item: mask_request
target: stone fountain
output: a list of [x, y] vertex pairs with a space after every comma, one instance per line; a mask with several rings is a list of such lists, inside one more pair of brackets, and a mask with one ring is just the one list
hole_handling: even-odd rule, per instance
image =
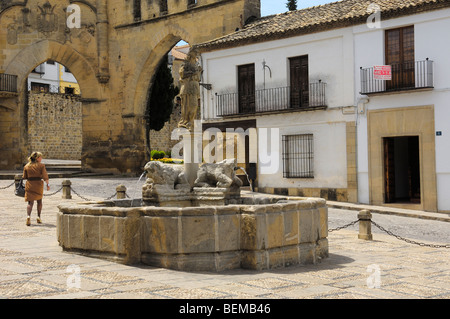
[[[235, 160], [227, 160], [222, 163], [201, 165], [193, 188], [185, 181], [183, 168], [155, 162], [146, 164], [147, 179], [142, 192], [142, 200], [129, 199], [60, 204], [57, 219], [57, 234], [59, 243], [64, 250], [109, 259], [128, 264], [142, 263], [153, 266], [186, 271], [220, 271], [237, 268], [260, 270], [299, 264], [313, 264], [328, 256], [328, 218], [326, 202], [322, 199], [257, 194], [248, 192], [240, 194], [240, 180], [230, 168], [235, 164]], [[227, 182], [222, 182], [227, 177]]]
[[[142, 263], [153, 266], [186, 271], [220, 271], [238, 268], [259, 270], [283, 267], [296, 264], [313, 264], [328, 256], [328, 211], [324, 199], [256, 194], [251, 192], [241, 193], [242, 181], [236, 176], [237, 162], [234, 158], [217, 163], [194, 164], [191, 153], [185, 152], [185, 165], [164, 164], [153, 160], [145, 165], [147, 179], [142, 191], [142, 199], [111, 200], [98, 202], [70, 203], [60, 205], [57, 217], [57, 233], [59, 244], [64, 250], [109, 259], [128, 264]], [[192, 65], [187, 65], [180, 73], [182, 80], [191, 75], [194, 83], [185, 80], [181, 90], [183, 118], [178, 126], [191, 130], [193, 115], [192, 109], [197, 102], [196, 96], [199, 77]], [[193, 61], [195, 55], [190, 55], [189, 61]]]

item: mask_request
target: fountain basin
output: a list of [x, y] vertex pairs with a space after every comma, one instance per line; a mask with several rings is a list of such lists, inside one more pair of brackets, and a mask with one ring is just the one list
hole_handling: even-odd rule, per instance
[[260, 197], [242, 195], [239, 199], [230, 200], [228, 205], [178, 207], [141, 206], [141, 200], [117, 200], [60, 205], [57, 217], [57, 233], [59, 244], [64, 250], [113, 260], [127, 264], [141, 263], [152, 266], [185, 271], [220, 271], [238, 268], [258, 270], [277, 268], [297, 264], [313, 264], [328, 256], [328, 212], [325, 199], [312, 198], [268, 196]]

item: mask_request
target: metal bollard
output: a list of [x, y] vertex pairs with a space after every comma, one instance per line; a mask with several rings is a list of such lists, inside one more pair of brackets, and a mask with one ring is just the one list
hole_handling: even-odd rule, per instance
[[71, 192], [71, 181], [69, 180], [63, 180], [62, 185], [63, 186], [62, 191], [62, 198], [65, 199], [72, 199]]
[[125, 199], [126, 197], [126, 192], [127, 188], [123, 185], [120, 185], [116, 187], [117, 197], [117, 199]]
[[359, 225], [359, 232], [358, 237], [359, 239], [368, 240], [372, 240], [371, 226], [371, 222], [372, 214], [367, 210], [363, 210], [358, 213]]

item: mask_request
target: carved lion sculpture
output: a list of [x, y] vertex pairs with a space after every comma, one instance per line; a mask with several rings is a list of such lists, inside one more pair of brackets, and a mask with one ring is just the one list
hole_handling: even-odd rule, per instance
[[147, 173], [147, 184], [152, 184], [167, 185], [171, 189], [175, 189], [178, 185], [183, 184], [187, 184], [184, 173], [183, 167], [178, 165], [166, 164], [156, 161], [151, 161], [146, 164], [144, 168]]
[[243, 185], [242, 181], [236, 176], [235, 171], [237, 167], [237, 163], [236, 159], [227, 159], [223, 161], [218, 163], [207, 163], [202, 165], [199, 169], [197, 177], [195, 181], [194, 186], [199, 187], [217, 187], [222, 188], [239, 187]]

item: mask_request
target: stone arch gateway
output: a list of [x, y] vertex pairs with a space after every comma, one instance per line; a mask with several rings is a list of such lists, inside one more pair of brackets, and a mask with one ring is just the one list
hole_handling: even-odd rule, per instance
[[[0, 4], [0, 81], [10, 74], [17, 82], [17, 89], [5, 93], [0, 85], [0, 169], [21, 168], [24, 161], [30, 150], [27, 138], [25, 103], [26, 89], [24, 84], [30, 71], [39, 64], [49, 59], [57, 61], [68, 67], [76, 76], [81, 88], [83, 125], [82, 167], [94, 171], [105, 171], [119, 173], [139, 173], [147, 160], [144, 115], [148, 92], [152, 79], [160, 60], [178, 40], [183, 39], [194, 45], [232, 32], [241, 27], [248, 18], [260, 15], [260, 0], [200, 0], [193, 4], [186, 0], [168, 0], [166, 8], [161, 8], [158, 1], [112, 0], [4, 0]], [[73, 16], [70, 7], [78, 8], [79, 16]], [[79, 19], [80, 24], [68, 23], [68, 19]], [[136, 5], [141, 7], [136, 16]]]

